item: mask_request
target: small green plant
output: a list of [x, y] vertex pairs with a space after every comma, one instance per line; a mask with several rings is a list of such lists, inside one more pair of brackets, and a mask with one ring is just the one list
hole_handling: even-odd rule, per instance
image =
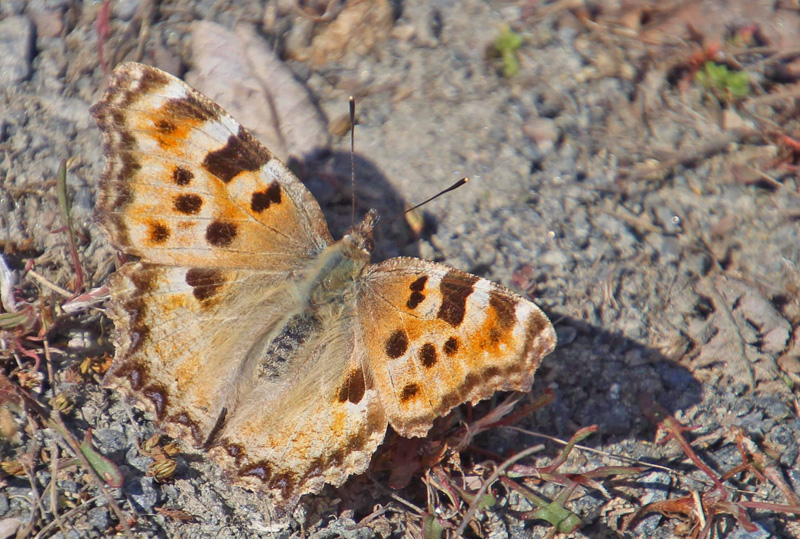
[[511, 78], [519, 72], [520, 66], [516, 51], [523, 45], [523, 36], [514, 32], [509, 27], [504, 26], [494, 42], [494, 48], [496, 52], [502, 60], [502, 69], [503, 75], [507, 78]]
[[749, 74], [745, 71], [732, 71], [725, 65], [716, 63], [708, 60], [697, 73], [696, 78], [699, 83], [708, 90], [712, 92], [717, 98], [724, 102], [733, 101], [750, 95]]

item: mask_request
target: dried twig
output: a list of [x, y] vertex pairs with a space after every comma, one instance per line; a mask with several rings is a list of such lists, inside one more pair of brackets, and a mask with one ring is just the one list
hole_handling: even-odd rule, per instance
[[[97, 496], [87, 500], [66, 512], [62, 515], [64, 519], [70, 519], [79, 513], [86, 510], [94, 504], [101, 497]], [[52, 528], [56, 527], [56, 521], [54, 520], [43, 527], [34, 537], [34, 539], [40, 539], [47, 537]]]
[[72, 298], [73, 293], [50, 282], [45, 278], [34, 270], [30, 269], [25, 273], [44, 286], [67, 298]]
[[[57, 488], [59, 457], [58, 445], [53, 439], [48, 445], [50, 454], [51, 464], [50, 495], [50, 510], [54, 522], [65, 537], [68, 535], [61, 521], [58, 511], [58, 492]], [[37, 536], [42, 534], [41, 530]]]

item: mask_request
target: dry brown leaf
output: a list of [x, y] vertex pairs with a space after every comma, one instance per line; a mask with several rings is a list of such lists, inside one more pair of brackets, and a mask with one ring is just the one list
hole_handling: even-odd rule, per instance
[[790, 345], [784, 353], [778, 358], [777, 362], [780, 369], [784, 372], [795, 375], [800, 374], [800, 326], [794, 328]]
[[349, 2], [333, 21], [321, 28], [315, 35], [309, 48], [294, 51], [294, 57], [299, 60], [308, 61], [316, 65], [320, 65], [343, 58], [350, 51], [362, 56], [372, 51], [376, 45], [386, 40], [390, 35], [393, 24], [393, 9], [389, 0], [361, 0]]
[[791, 325], [757, 289], [748, 283], [724, 276], [701, 279], [696, 286], [696, 291], [712, 300], [714, 310], [705, 321], [690, 325], [690, 333], [700, 347], [698, 355], [694, 358], [693, 367], [697, 368], [717, 363], [726, 364], [728, 373], [733, 379], [752, 386], [756, 379], [774, 379], [774, 357], [785, 349], [790, 337]]
[[217, 103], [239, 121], [285, 163], [291, 155], [302, 160], [329, 146], [325, 119], [311, 101], [307, 90], [267, 45], [251, 26], [244, 24], [237, 24], [233, 31], [211, 22], [197, 21], [191, 24], [192, 38], [193, 68], [186, 76], [187, 82]]

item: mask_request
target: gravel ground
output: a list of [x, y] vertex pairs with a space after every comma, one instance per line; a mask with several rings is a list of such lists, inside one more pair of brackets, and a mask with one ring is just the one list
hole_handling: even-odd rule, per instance
[[[388, 217], [467, 175], [473, 181], [423, 208], [419, 230], [397, 220], [377, 238], [376, 259], [404, 254], [440, 261], [529, 293], [556, 324], [560, 345], [539, 370], [533, 394], [552, 389], [556, 400], [517, 425], [537, 433], [567, 439], [584, 426], [599, 429], [574, 452], [560, 471], [579, 473], [636, 459], [664, 466], [621, 480], [604, 482], [609, 494], [579, 489], [567, 506], [584, 520], [574, 537], [672, 537], [682, 532], [680, 521], [654, 514], [623, 531], [623, 518], [644, 504], [708, 490], [710, 481], [675, 443], [654, 444], [656, 429], [643, 410], [642, 396], [650, 397], [686, 426], [699, 457], [720, 475], [741, 463], [736, 433], [769, 459], [771, 470], [799, 493], [800, 253], [797, 114], [800, 14], [792, 2], [742, 0], [686, 2], [386, 1], [328, 2], [113, 1], [107, 25], [102, 24], [103, 4], [62, 0], [4, 0], [0, 5], [0, 240], [6, 263], [21, 276], [28, 262], [51, 283], [73, 290], [74, 271], [56, 194], [58, 162], [69, 157], [67, 187], [87, 290], [101, 286], [114, 267], [114, 251], [92, 219], [103, 160], [99, 132], [87, 111], [104, 90], [103, 66], [134, 59], [203, 81], [198, 62], [209, 29], [195, 21], [214, 22], [258, 43], [301, 85], [314, 118], [281, 140], [328, 217], [335, 238], [350, 224], [349, 137], [336, 130], [351, 94], [358, 99], [356, 211], [375, 206]], [[65, 301], [28, 274], [21, 279], [20, 298], [36, 298], [53, 354], [27, 388], [41, 404], [62, 393], [75, 405], [65, 416], [66, 428], [79, 441], [91, 427], [95, 448], [121, 467], [125, 485], [109, 491], [129, 515], [134, 534], [150, 537], [358, 537], [418, 535], [422, 519], [390, 496], [385, 472], [306, 498], [290, 520], [275, 520], [268, 499], [228, 485], [215, 465], [192, 452], [180, 453], [172, 480], [160, 483], [146, 473], [152, 461], [134, 445], [157, 431], [147, 416], [101, 388], [79, 365], [108, 351], [109, 322], [94, 308], [66, 314], [54, 306]], [[18, 461], [30, 472], [0, 478], [0, 537], [24, 537], [106, 537], [118, 531], [118, 518], [96, 485], [75, 469], [57, 476], [60, 524], [50, 526], [52, 449], [62, 436], [26, 415], [4, 388], [0, 394], [0, 452], [6, 473]], [[550, 525], [521, 519], [524, 503], [498, 486], [499, 507], [480, 516], [480, 535], [492, 537], [544, 537]], [[709, 533], [721, 537], [800, 537], [800, 528], [789, 514], [751, 508], [752, 530], [727, 517], [716, 519]], [[728, 480], [732, 499], [792, 505], [779, 481], [746, 473]], [[508, 455], [540, 442], [540, 437], [497, 428], [476, 438], [476, 445]], [[21, 386], [20, 371], [36, 372], [32, 360], [8, 343], [19, 342], [20, 330], [3, 332], [2, 373]], [[424, 487], [418, 474], [397, 495], [424, 506]], [[560, 445], [549, 444], [526, 463], [543, 466], [558, 454]], [[548, 483], [535, 487], [542, 497], [555, 498], [561, 487]], [[740, 71], [749, 75], [741, 95], [735, 79], [718, 80]], [[250, 96], [242, 107], [267, 108], [264, 95]], [[701, 81], [713, 76], [706, 61], [725, 71], [705, 87]], [[483, 459], [469, 452], [463, 466]], [[377, 503], [388, 510], [370, 516]]]

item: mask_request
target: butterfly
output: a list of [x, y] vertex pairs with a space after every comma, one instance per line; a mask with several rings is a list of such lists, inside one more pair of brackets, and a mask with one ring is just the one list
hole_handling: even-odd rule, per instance
[[295, 505], [303, 494], [318, 493], [325, 484], [340, 486], [348, 476], [364, 472], [389, 425], [403, 437], [424, 437], [435, 420], [459, 404], [488, 398], [499, 390], [530, 391], [536, 368], [557, 343], [553, 326], [537, 305], [488, 280], [422, 259], [399, 257], [374, 264], [369, 261], [376, 215], [372, 210], [339, 241], [333, 241], [318, 202], [286, 166], [221, 108], [170, 74], [142, 64], [125, 62], [115, 69], [103, 98], [91, 110], [103, 134], [105, 160], [96, 217], [114, 246], [135, 258], [110, 277], [108, 313], [115, 325], [116, 356], [103, 383], [138, 401], [169, 435], [189, 440], [219, 463], [234, 484], [271, 494], [277, 508]]

